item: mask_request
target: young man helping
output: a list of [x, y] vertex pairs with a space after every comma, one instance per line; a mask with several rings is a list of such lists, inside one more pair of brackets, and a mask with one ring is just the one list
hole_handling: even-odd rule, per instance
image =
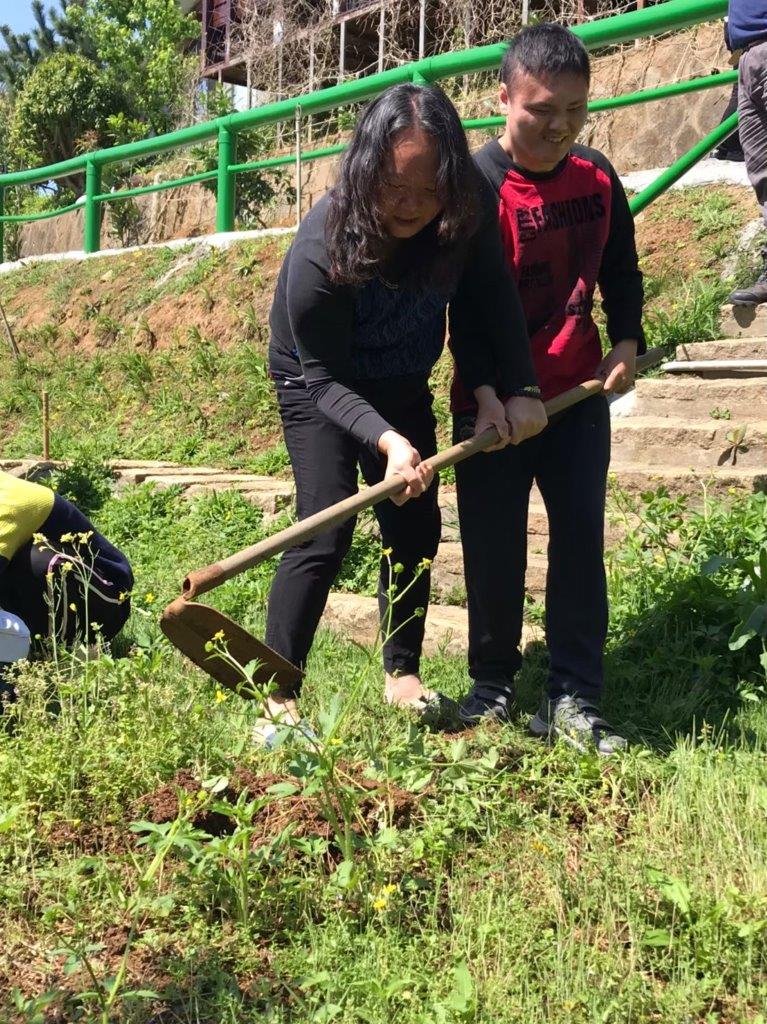
[[[504, 135], [481, 149], [474, 158], [497, 192], [505, 250], [523, 302], [536, 371], [544, 399], [549, 399], [589, 378], [603, 376], [606, 392], [622, 393], [633, 384], [636, 355], [645, 348], [641, 325], [643, 293], [630, 210], [617, 174], [603, 155], [574, 143], [586, 120], [590, 73], [588, 53], [578, 39], [561, 25], [543, 24], [527, 28], [512, 42], [501, 68], [500, 102], [507, 119]], [[474, 686], [460, 707], [466, 723], [486, 717], [507, 718], [514, 700], [513, 679], [520, 666], [529, 493], [535, 480], [546, 505], [549, 522], [546, 635], [550, 658], [548, 694], [530, 727], [537, 736], [564, 738], [580, 749], [592, 747], [605, 754], [626, 746], [598, 713], [608, 615], [603, 552], [605, 494], [610, 452], [610, 418], [606, 399], [600, 395], [583, 401], [553, 421], [543, 433], [520, 444], [465, 461], [456, 468], [459, 512], [469, 609], [469, 668]], [[456, 440], [470, 435], [475, 412], [458, 378], [452, 393]], [[596, 284], [601, 292], [611, 350], [603, 359], [598, 330], [591, 315]]]

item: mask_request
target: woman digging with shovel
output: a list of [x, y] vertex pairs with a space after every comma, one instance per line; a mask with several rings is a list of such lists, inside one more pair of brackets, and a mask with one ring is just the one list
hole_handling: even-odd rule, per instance
[[[436, 554], [441, 528], [435, 476], [427, 461], [437, 450], [429, 375], [443, 348], [449, 302], [452, 345], [462, 378], [478, 402], [477, 434], [494, 425], [503, 444], [536, 435], [546, 422], [531, 361], [524, 319], [505, 260], [498, 228], [496, 202], [474, 168], [458, 114], [441, 89], [404, 84], [391, 89], [367, 105], [342, 162], [338, 184], [304, 219], [282, 267], [271, 312], [270, 373], [275, 383], [285, 437], [295, 479], [299, 520], [356, 493], [358, 468], [369, 485], [398, 474], [408, 485], [399, 497], [376, 507], [384, 547], [401, 567], [396, 580], [401, 599], [387, 609], [390, 562], [383, 559], [378, 602], [389, 633], [383, 648], [386, 702], [424, 712], [437, 697], [420, 681], [419, 666], [423, 634], [431, 577], [421, 567]], [[353, 519], [287, 551], [278, 568], [269, 598], [266, 643], [291, 663], [303, 669], [330, 590], [352, 539]], [[256, 740], [269, 741], [278, 723], [298, 724], [297, 685], [272, 693], [256, 731]]]

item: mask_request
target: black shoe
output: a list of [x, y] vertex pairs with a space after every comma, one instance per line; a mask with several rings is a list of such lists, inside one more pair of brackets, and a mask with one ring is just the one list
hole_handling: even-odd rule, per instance
[[732, 292], [728, 300], [732, 305], [754, 305], [767, 302], [767, 271], [766, 269], [752, 286], [738, 289]]
[[744, 156], [742, 150], [732, 149], [723, 149], [718, 146], [711, 154], [711, 158], [723, 161], [738, 162], [744, 162]]
[[475, 725], [484, 720], [506, 721], [510, 720], [515, 698], [513, 687], [506, 679], [487, 681], [478, 681], [474, 682], [471, 690], [460, 704], [458, 713], [461, 721], [466, 725]]

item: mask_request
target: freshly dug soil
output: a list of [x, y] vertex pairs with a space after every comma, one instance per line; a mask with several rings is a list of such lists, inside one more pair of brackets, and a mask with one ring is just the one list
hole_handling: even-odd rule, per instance
[[[301, 837], [314, 836], [329, 839], [333, 836], [332, 826], [323, 814], [320, 802], [301, 793], [278, 797], [269, 793], [270, 788], [279, 783], [290, 783], [300, 786], [299, 779], [269, 773], [258, 775], [246, 767], [238, 767], [230, 776], [228, 786], [218, 795], [218, 801], [234, 804], [242, 792], [247, 790], [250, 799], [264, 798], [269, 801], [257, 812], [254, 822], [253, 846], [257, 847], [269, 842], [289, 825], [293, 825], [293, 835]], [[347, 765], [340, 768], [348, 783], [360, 790], [358, 804], [361, 821], [354, 828], [360, 832], [363, 822], [365, 829], [374, 832], [384, 825], [408, 826], [414, 816], [417, 796], [389, 783], [383, 783], [361, 777], [359, 768]], [[134, 806], [135, 815], [156, 825], [173, 821], [179, 814], [179, 794], [198, 794], [201, 783], [187, 770], [182, 770], [169, 782], [138, 799]], [[212, 836], [229, 834], [235, 830], [235, 818], [222, 810], [203, 808], [192, 820], [193, 825]], [[340, 816], [340, 808], [336, 805], [335, 812]]]

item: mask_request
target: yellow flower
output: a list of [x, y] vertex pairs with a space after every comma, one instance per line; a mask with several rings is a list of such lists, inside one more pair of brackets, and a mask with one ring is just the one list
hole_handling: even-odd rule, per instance
[[60, 543], [66, 543], [74, 541], [74, 535], [71, 531], [60, 535]]
[[546, 855], [550, 854], [550, 848], [544, 843], [537, 839], [533, 839], [531, 845], [532, 849], [541, 854]]
[[329, 740], [329, 745], [339, 747], [337, 746], [341, 746], [343, 741], [339, 738], [335, 737]]
[[69, 610], [76, 613], [77, 609], [76, 604], [72, 601], [69, 605]]
[[388, 557], [392, 555], [393, 551], [393, 547], [382, 548], [382, 554], [384, 557]]
[[380, 897], [374, 900], [372, 905], [374, 910], [378, 912], [385, 910], [389, 901], [385, 898]]
[[118, 596], [118, 600], [122, 603], [123, 602], [128, 598], [129, 594], [129, 593], [125, 591], [121, 591]]
[[420, 567], [424, 569], [428, 569], [432, 564], [432, 560], [426, 557], [422, 558], [420, 563]]
[[46, 543], [46, 539], [45, 535], [39, 532], [34, 532], [32, 538], [33, 543], [39, 545]]
[[220, 689], [216, 689], [215, 700], [217, 704], [224, 702], [228, 699], [228, 694]]
[[62, 566], [62, 574], [66, 574], [72, 571], [74, 565], [70, 562], [65, 562]]
[[93, 531], [82, 532], [77, 534], [77, 537], [80, 543], [87, 543], [91, 536], [93, 536]]
[[398, 888], [396, 885], [390, 883], [383, 887], [383, 893], [390, 895], [396, 892]]
[[155, 599], [155, 595], [154, 594], [150, 592], [145, 595], [145, 600], [146, 604], [150, 604], [154, 603]]
[[212, 637], [212, 641], [223, 641], [225, 638], [225, 634], [223, 628], [215, 633]]

